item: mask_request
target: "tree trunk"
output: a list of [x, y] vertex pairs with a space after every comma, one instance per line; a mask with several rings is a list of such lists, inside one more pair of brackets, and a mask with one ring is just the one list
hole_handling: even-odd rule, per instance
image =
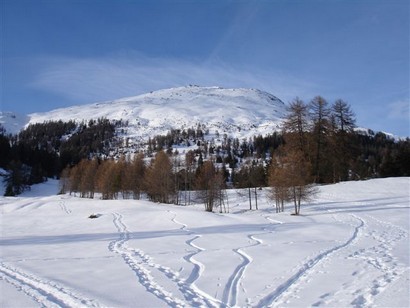
[[255, 186], [254, 190], [255, 189], [254, 191], [255, 195], [255, 204], [256, 210], [258, 210], [258, 206], [257, 193], [257, 189]]
[[249, 186], [248, 190], [249, 196], [249, 200], [250, 210], [252, 210], [251, 195], [251, 189]]

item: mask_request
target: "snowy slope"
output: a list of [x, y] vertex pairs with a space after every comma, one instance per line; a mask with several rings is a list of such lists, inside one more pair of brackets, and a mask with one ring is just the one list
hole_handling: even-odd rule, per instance
[[21, 129], [27, 125], [30, 120], [30, 116], [17, 114], [10, 112], [1, 112], [0, 110], [0, 124], [5, 128], [7, 133], [13, 134], [17, 134]]
[[[58, 190], [57, 183], [52, 181], [33, 187], [31, 191], [18, 198], [0, 197], [2, 235], [0, 241], [0, 267], [1, 307], [229, 307], [237, 306], [262, 307], [407, 307], [410, 301], [409, 220], [409, 190], [410, 178], [392, 178], [357, 182], [348, 182], [319, 187], [317, 199], [309, 205], [302, 208], [302, 217], [290, 216], [290, 210], [277, 214], [266, 198], [266, 189], [261, 192], [258, 211], [248, 211], [247, 196], [234, 190], [228, 191], [230, 214], [205, 213], [202, 205], [178, 206], [151, 203], [146, 201], [82, 199], [67, 195], [54, 195]], [[92, 212], [102, 214], [98, 219], [87, 219]]]
[[208, 87], [188, 86], [161, 90], [134, 97], [123, 98], [117, 100], [59, 109], [43, 113], [35, 113], [28, 115], [29, 119], [28, 123], [36, 123], [51, 120], [60, 120], [67, 121], [73, 119], [79, 121], [104, 117], [110, 119], [128, 121], [130, 126], [127, 133], [130, 136], [147, 138], [145, 137], [160, 134], [165, 134], [172, 128], [197, 128], [197, 124], [205, 124], [211, 130], [244, 136], [270, 133], [278, 128], [285, 113], [285, 107], [284, 103], [271, 94], [256, 89], [227, 89], [216, 87]]

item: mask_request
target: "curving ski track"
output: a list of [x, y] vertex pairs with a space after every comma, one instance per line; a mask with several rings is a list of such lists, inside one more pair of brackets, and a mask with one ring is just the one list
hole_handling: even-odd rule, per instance
[[[168, 292], [155, 282], [149, 270], [143, 266], [139, 260], [135, 257], [136, 253], [136, 250], [131, 250], [126, 247], [126, 243], [130, 238], [128, 229], [122, 221], [123, 217], [120, 213], [113, 213], [113, 222], [117, 230], [120, 234], [120, 238], [111, 242], [109, 245], [109, 250], [121, 256], [127, 265], [128, 265], [138, 278], [140, 283], [145, 287], [147, 291], [151, 293], [171, 307], [181, 307], [185, 306], [185, 302], [175, 297], [169, 292]], [[146, 258], [144, 262], [148, 262]]]
[[[194, 243], [194, 241], [201, 237], [201, 235], [194, 235], [194, 237], [184, 242], [188, 245], [196, 250], [182, 258], [189, 263], [193, 265], [193, 269], [188, 277], [183, 284], [178, 284], [182, 287], [181, 290], [184, 294], [188, 291], [188, 294], [196, 294], [196, 296], [204, 301], [208, 307], [216, 307], [225, 306], [224, 303], [218, 300], [212, 296], [197, 287], [195, 283], [201, 276], [205, 269], [205, 265], [193, 258], [200, 253], [205, 250]], [[186, 231], [188, 235], [195, 234], [189, 230], [187, 225], [176, 220], [176, 213], [169, 211], [168, 212], [174, 215], [171, 221], [181, 226], [180, 230]]]
[[359, 217], [355, 215], [351, 215], [361, 222], [357, 227], [356, 225], [354, 231], [352, 235], [347, 241], [342, 244], [338, 245], [319, 254], [315, 257], [306, 262], [298, 271], [283, 283], [279, 286], [272, 292], [259, 301], [257, 305], [259, 307], [264, 307], [271, 306], [275, 302], [279, 300], [281, 296], [293, 286], [297, 284], [300, 279], [305, 275], [321, 261], [328, 256], [334, 253], [339, 250], [344, 248], [350, 245], [357, 237], [361, 228], [364, 226], [365, 222]]
[[[270, 230], [265, 232], [254, 234], [248, 234], [247, 237], [252, 241], [256, 243], [234, 249], [232, 250], [241, 257], [242, 261], [235, 269], [228, 281], [224, 289], [222, 300], [226, 304], [231, 307], [236, 305], [237, 303], [239, 286], [246, 270], [250, 263], [253, 262], [253, 258], [242, 250], [244, 249], [254, 247], [263, 244], [263, 241], [255, 237], [257, 235], [262, 235], [272, 233], [275, 231]], [[277, 224], [282, 224], [282, 222], [272, 219], [268, 216], [264, 216], [270, 223], [270, 225]], [[263, 228], [263, 230], [267, 230], [267, 228]]]
[[192, 243], [196, 240], [201, 237], [201, 235], [197, 235], [192, 238], [186, 241], [186, 244], [190, 246], [195, 249], [197, 250], [185, 256], [184, 255], [184, 260], [185, 260], [193, 265], [193, 269], [190, 274], [186, 281], [189, 284], [193, 284], [199, 279], [203, 272], [205, 268], [205, 266], [200, 262], [194, 259], [194, 256], [198, 254], [203, 251], [204, 251], [204, 249]]
[[0, 266], [0, 279], [9, 283], [30, 297], [43, 307], [100, 307], [100, 304], [93, 300], [85, 298], [66, 287], [58, 283], [37, 277], [32, 274], [17, 268], [1, 263]]
[[245, 253], [239, 248], [232, 250], [236, 253], [243, 259], [242, 263], [238, 265], [229, 279], [224, 289], [222, 300], [225, 303], [230, 307], [235, 306], [237, 301], [239, 283], [243, 276], [246, 268], [252, 261], [252, 258]]
[[[125, 262], [135, 273], [139, 281], [148, 291], [171, 307], [200, 306], [217, 307], [221, 303], [196, 287], [193, 283], [179, 278], [176, 272], [169, 268], [153, 262], [152, 258], [150, 257], [141, 250], [127, 247], [126, 243], [130, 238], [129, 232], [122, 220], [122, 215], [118, 213], [113, 213], [113, 222], [120, 234], [120, 239], [112, 241], [109, 245], [109, 250], [121, 256]], [[184, 297], [185, 301], [176, 297], [158, 284], [150, 273], [148, 267], [153, 268], [164, 274], [169, 279], [174, 282]]]
[[[407, 267], [400, 266], [391, 252], [395, 243], [407, 237], [409, 232], [401, 227], [385, 221], [382, 221], [368, 214], [363, 214], [360, 218], [353, 214], [349, 215], [363, 221], [363, 226], [361, 229], [361, 236], [356, 239], [359, 244], [367, 246], [371, 242], [368, 239], [374, 240], [376, 244], [358, 249], [355, 246], [349, 247], [354, 249], [343, 258], [350, 259], [355, 259], [362, 263], [359, 270], [355, 270], [351, 275], [355, 277], [352, 281], [344, 283], [336, 292], [325, 293], [321, 296], [319, 301], [313, 304], [313, 306], [345, 306], [348, 304], [354, 307], [369, 307], [373, 305], [377, 296], [390, 286], [401, 278], [408, 269]], [[337, 222], [353, 225], [345, 221], [338, 219], [336, 212], [329, 211]], [[374, 273], [374, 270], [367, 271], [369, 265], [381, 273], [375, 277], [370, 273]], [[342, 302], [347, 294], [353, 295], [351, 302]], [[380, 226], [376, 228], [368, 227], [374, 222]], [[370, 218], [372, 222], [364, 218]]]
[[394, 244], [399, 241], [408, 237], [408, 232], [401, 227], [388, 222], [382, 221], [368, 214], [366, 216], [372, 220], [381, 227], [386, 229], [382, 232], [371, 231], [367, 233], [377, 244], [371, 247], [365, 248], [355, 252], [349, 257], [363, 259], [369, 265], [380, 271], [380, 275], [378, 276], [370, 282], [370, 286], [356, 291], [357, 297], [350, 303], [355, 306], [372, 306], [375, 297], [383, 291], [384, 291], [387, 285], [391, 284], [402, 276], [409, 268], [399, 266], [395, 258], [391, 252]]

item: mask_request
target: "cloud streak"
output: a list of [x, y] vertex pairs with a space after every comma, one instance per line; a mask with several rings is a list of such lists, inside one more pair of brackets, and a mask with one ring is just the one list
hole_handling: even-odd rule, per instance
[[201, 63], [201, 62], [162, 58], [150, 58], [140, 55], [126, 55], [101, 58], [67, 58], [57, 57], [40, 59], [39, 69], [29, 86], [35, 89], [67, 97], [74, 102], [81, 103], [112, 99], [141, 94], [160, 89], [193, 84], [204, 86], [243, 87], [256, 88], [270, 92], [285, 101], [290, 100], [297, 96], [304, 97], [313, 97], [317, 92], [318, 87], [313, 83], [305, 81], [279, 71], [264, 71], [247, 67], [233, 67], [219, 61]]
[[408, 120], [410, 116], [410, 102], [408, 101], [402, 100], [390, 104], [388, 105], [389, 109], [389, 112], [388, 117], [391, 119], [403, 119]]

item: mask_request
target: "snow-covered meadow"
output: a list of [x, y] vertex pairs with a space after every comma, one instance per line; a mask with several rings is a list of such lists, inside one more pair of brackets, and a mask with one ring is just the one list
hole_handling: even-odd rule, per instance
[[[1, 219], [0, 307], [79, 307], [185, 307], [230, 307], [234, 306], [265, 307], [349, 306], [404, 307], [410, 304], [409, 220], [410, 178], [389, 178], [321, 186], [316, 199], [302, 208], [301, 216], [291, 216], [291, 207], [284, 213], [277, 214], [266, 197], [267, 189], [262, 190], [259, 199], [259, 210], [248, 211], [247, 197], [234, 190], [228, 191], [230, 214], [205, 213], [202, 205], [178, 206], [151, 203], [146, 201], [124, 200], [109, 201], [82, 199], [67, 195], [55, 195], [58, 189], [56, 181], [51, 180], [16, 198], [0, 197]], [[100, 217], [94, 219], [87, 218], [93, 213]]]

